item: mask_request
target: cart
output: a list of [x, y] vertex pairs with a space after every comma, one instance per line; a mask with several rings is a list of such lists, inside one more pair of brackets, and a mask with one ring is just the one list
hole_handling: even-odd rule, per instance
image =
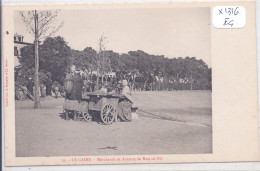
[[100, 115], [101, 121], [102, 119], [103, 124], [107, 125], [117, 121], [118, 107], [119, 99], [121, 98], [125, 98], [125, 96], [121, 94], [109, 94], [102, 92], [98, 92], [100, 91], [96, 92], [87, 93], [87, 96], [83, 97], [83, 101], [86, 101], [88, 105], [88, 110], [84, 110], [82, 113], [81, 117], [86, 121], [91, 121], [92, 119], [90, 112], [91, 113], [99, 113]]

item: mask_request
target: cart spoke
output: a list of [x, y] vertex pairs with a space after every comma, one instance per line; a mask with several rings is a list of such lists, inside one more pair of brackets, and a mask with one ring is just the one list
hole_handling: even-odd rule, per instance
[[106, 120], [107, 119], [107, 115], [104, 115], [104, 119]]
[[92, 118], [91, 118], [89, 113], [88, 112], [84, 112], [83, 114], [82, 112], [82, 116], [85, 121], [91, 121]]

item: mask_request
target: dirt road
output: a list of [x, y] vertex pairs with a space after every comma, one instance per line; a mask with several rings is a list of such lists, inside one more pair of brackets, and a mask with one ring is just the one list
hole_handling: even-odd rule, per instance
[[140, 119], [129, 122], [118, 122], [111, 125], [102, 125], [95, 122], [89, 122], [75, 121], [71, 120], [67, 121], [63, 119], [62, 108], [63, 98], [55, 99], [49, 96], [41, 101], [42, 109], [33, 110], [33, 101], [16, 101], [16, 153], [17, 157], [41, 156], [69, 156], [106, 155], [113, 155], [152, 154], [173, 154], [210, 153], [212, 149], [211, 105], [211, 92], [205, 91], [180, 91], [176, 92], [133, 92], [133, 95], [136, 100], [136, 104], [139, 108], [138, 114]]

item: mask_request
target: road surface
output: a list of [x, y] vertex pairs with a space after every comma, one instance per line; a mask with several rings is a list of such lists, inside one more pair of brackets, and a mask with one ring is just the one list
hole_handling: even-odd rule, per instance
[[165, 154], [185, 154], [208, 153], [212, 153], [211, 98], [211, 91], [181, 91], [155, 92], [147, 91], [145, 92], [133, 92], [133, 96], [135, 100], [135, 105], [139, 107], [138, 112], [139, 118], [130, 122], [118, 122], [111, 125], [103, 125], [96, 122], [88, 122], [68, 120], [64, 120], [62, 105], [64, 99], [60, 98], [56, 99], [51, 96], [41, 100], [41, 109], [33, 109], [33, 101], [16, 101], [16, 156], [21, 157], [42, 156], [40, 157], [55, 156], [83, 156], [104, 155]]

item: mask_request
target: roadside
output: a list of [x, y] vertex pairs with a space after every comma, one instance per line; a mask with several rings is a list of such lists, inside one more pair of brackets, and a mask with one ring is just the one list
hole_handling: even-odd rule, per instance
[[[115, 155], [126, 154], [130, 155], [137, 154], [169, 154], [180, 153], [184, 154], [199, 153], [210, 153], [212, 148], [212, 130], [211, 126], [202, 125], [197, 122], [185, 122], [173, 121], [169, 119], [162, 119], [143, 114], [139, 112], [139, 119], [132, 122], [118, 122], [111, 125], [102, 125], [95, 122], [89, 122], [75, 121], [71, 120], [67, 121], [62, 118], [62, 108], [63, 98], [56, 99], [50, 97], [42, 100], [42, 109], [33, 110], [33, 101], [16, 101], [16, 142], [17, 156], [58, 156], [101, 155]], [[138, 99], [147, 98], [142, 92], [133, 92], [138, 104]], [[148, 105], [143, 105], [138, 109], [145, 110]], [[197, 115], [202, 118], [209, 115]], [[145, 93], [146, 95], [151, 94], [156, 98], [152, 93]], [[164, 117], [169, 117], [169, 113]], [[150, 105], [153, 105], [150, 100]], [[189, 115], [189, 112], [184, 115]]]

